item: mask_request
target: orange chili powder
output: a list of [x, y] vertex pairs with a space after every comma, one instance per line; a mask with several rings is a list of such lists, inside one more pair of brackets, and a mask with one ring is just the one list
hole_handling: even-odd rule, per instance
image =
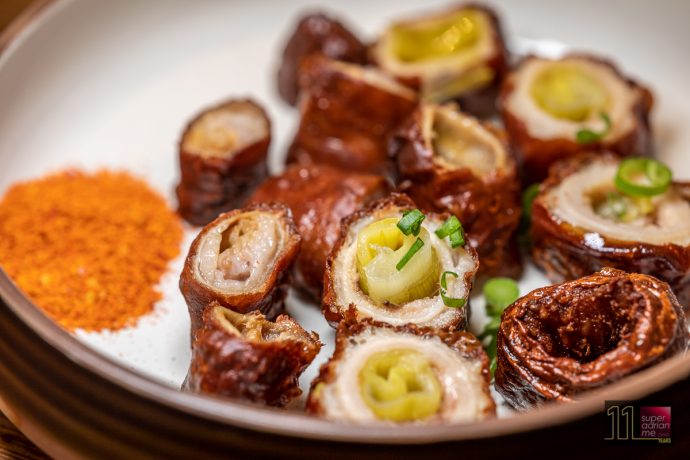
[[69, 331], [79, 328], [90, 331], [113, 330], [134, 324], [138, 318], [152, 311], [155, 303], [162, 295], [155, 289], [170, 260], [178, 256], [182, 235], [182, 227], [179, 219], [169, 208], [163, 199], [144, 182], [126, 173], [103, 171], [91, 174], [77, 171], [65, 171], [36, 180], [17, 184], [10, 188], [0, 203], [0, 265], [25, 293], [49, 316]]

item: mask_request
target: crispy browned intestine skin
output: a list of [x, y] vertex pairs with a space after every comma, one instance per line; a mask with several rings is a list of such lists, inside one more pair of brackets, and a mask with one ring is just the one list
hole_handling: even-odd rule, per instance
[[250, 199], [249, 204], [265, 202], [281, 202], [291, 209], [299, 232], [302, 237], [301, 250], [294, 268], [296, 285], [301, 287], [320, 300], [327, 258], [339, 235], [342, 219], [371, 201], [387, 195], [391, 190], [390, 183], [381, 175], [358, 173], [322, 165], [301, 166], [297, 165], [289, 165], [283, 174], [270, 178], [261, 185]]
[[[491, 82], [485, 86], [457, 96], [451, 99], [459, 104], [464, 111], [480, 118], [488, 118], [497, 114], [498, 110], [497, 103], [497, 98], [501, 84], [509, 69], [509, 55], [500, 21], [496, 13], [485, 5], [471, 2], [451, 7], [446, 13], [452, 14], [456, 11], [471, 8], [481, 11], [487, 15], [493, 31], [495, 53], [483, 64], [493, 70], [495, 75]], [[416, 91], [420, 90], [421, 82], [420, 78], [398, 77], [398, 80]], [[370, 61], [376, 65], [377, 61], [374, 53], [370, 51]]]
[[417, 109], [392, 139], [390, 153], [396, 157], [401, 182], [398, 189], [409, 195], [417, 205], [429, 211], [450, 213], [458, 217], [467, 233], [470, 243], [479, 255], [480, 263], [478, 282], [494, 276], [519, 277], [522, 271], [522, 263], [516, 238], [521, 213], [520, 186], [515, 162], [508, 147], [504, 132], [487, 124], [483, 126], [496, 135], [507, 150], [507, 163], [505, 172], [495, 172], [484, 178], [478, 177], [468, 168], [449, 169], [438, 164], [434, 159], [433, 144], [424, 139], [422, 132], [422, 111]]
[[[201, 226], [207, 224], [223, 212], [243, 206], [253, 191], [268, 176], [267, 155], [271, 139], [269, 118], [263, 108], [250, 99], [238, 100], [233, 99], [202, 111], [199, 115], [189, 122], [179, 142], [179, 160], [181, 175], [176, 191], [178, 202], [178, 213], [191, 224]], [[266, 136], [255, 142], [240, 148], [223, 157], [216, 156], [206, 157], [184, 150], [184, 139], [194, 124], [207, 113], [223, 107], [241, 106], [250, 105], [258, 109], [268, 126]]]
[[599, 273], [573, 281], [535, 290], [512, 304], [503, 314], [497, 341], [497, 369], [495, 375], [495, 387], [514, 408], [526, 409], [550, 401], [572, 401], [579, 393], [608, 384], [686, 350], [688, 345], [687, 325], [681, 306], [667, 284], [653, 277], [640, 274], [630, 274], [606, 267]]
[[[619, 241], [600, 235], [602, 243], [599, 247], [593, 247], [585, 242], [586, 229], [572, 226], [553, 215], [540, 197], [559, 184], [568, 176], [580, 170], [592, 160], [593, 155], [583, 154], [571, 159], [559, 162], [551, 168], [549, 177], [541, 186], [540, 193], [533, 202], [531, 224], [532, 257], [535, 264], [544, 271], [547, 277], [553, 282], [559, 282], [576, 279], [590, 274], [605, 267], [611, 267], [634, 273], [650, 274], [668, 283], [686, 310], [690, 307], [690, 248], [673, 244], [657, 245], [639, 242]], [[673, 186], [690, 198], [690, 183], [674, 183]], [[608, 153], [602, 154], [606, 156], [614, 156]]]
[[416, 94], [404, 87], [400, 86], [400, 94], [370, 83], [359, 77], [355, 77], [342, 70], [342, 64], [318, 55], [312, 55], [303, 61], [301, 83], [303, 95], [300, 105], [301, 120], [287, 158], [288, 163], [311, 164], [325, 164], [350, 170], [388, 175], [392, 172], [393, 162], [388, 158], [387, 149], [388, 136], [415, 108], [417, 103]]
[[[289, 287], [290, 269], [299, 252], [301, 239], [297, 231], [289, 209], [280, 204], [258, 204], [222, 214], [202, 230], [192, 243], [184, 265], [179, 284], [180, 290], [187, 304], [190, 316], [192, 336], [201, 325], [203, 312], [209, 303], [216, 301], [221, 305], [240, 313], [247, 313], [251, 311], [259, 311], [270, 319], [274, 318], [284, 310], [284, 299]], [[257, 211], [277, 214], [287, 235], [286, 242], [277, 255], [271, 270], [264, 282], [256, 291], [233, 294], [220, 291], [195, 274], [195, 267], [201, 242], [210, 231], [222, 222], [252, 211]]]
[[[567, 56], [584, 58], [607, 66], [639, 93], [638, 101], [631, 114], [635, 122], [635, 126], [628, 134], [612, 141], [595, 142], [582, 146], [574, 139], [567, 138], [545, 139], [534, 138], [528, 133], [526, 124], [509, 110], [506, 103], [514, 89], [514, 78], [522, 65], [519, 65], [506, 77], [500, 90], [499, 103], [502, 118], [511, 143], [521, 162], [523, 184], [528, 185], [543, 180], [547, 175], [550, 166], [558, 160], [574, 156], [583, 151], [611, 151], [624, 156], [652, 156], [654, 152], [654, 145], [650, 120], [650, 114], [654, 101], [651, 91], [636, 81], [627, 77], [611, 62], [600, 57], [579, 53], [574, 53]], [[537, 58], [529, 55], [521, 64]]]
[[319, 384], [332, 384], [337, 378], [337, 365], [345, 356], [346, 351], [352, 338], [371, 328], [385, 328], [400, 333], [413, 334], [426, 339], [440, 338], [442, 342], [468, 360], [481, 362], [484, 382], [483, 391], [492, 403], [483, 414], [489, 416], [495, 415], [496, 408], [490, 393], [491, 374], [489, 368], [489, 360], [479, 340], [470, 333], [462, 331], [440, 331], [436, 329], [425, 327], [421, 327], [410, 324], [402, 326], [393, 326], [370, 319], [354, 320], [354, 314], [352, 310], [347, 314], [347, 319], [340, 323], [337, 329], [334, 352], [328, 362], [321, 366], [319, 374], [311, 384], [310, 390], [306, 405], [306, 411], [311, 414], [323, 416], [324, 410], [315, 390]]
[[[184, 390], [216, 395], [282, 407], [301, 394], [297, 379], [319, 352], [322, 345], [316, 332], [307, 333], [300, 325], [287, 315], [280, 315], [274, 324], [256, 311], [245, 315], [234, 313], [214, 302], [205, 309], [202, 326], [194, 337], [191, 362], [187, 377], [183, 385]], [[228, 327], [225, 321], [229, 322], [235, 329]]]
[[295, 105], [298, 99], [300, 66], [304, 58], [312, 54], [320, 54], [333, 59], [360, 64], [365, 64], [367, 58], [365, 45], [346, 27], [340, 22], [321, 13], [304, 15], [298, 22], [283, 51], [281, 64], [278, 73], [278, 88], [281, 98], [290, 105]]
[[[336, 279], [335, 260], [339, 252], [345, 245], [349, 228], [360, 220], [380, 209], [399, 208], [404, 211], [415, 209], [416, 205], [407, 195], [399, 193], [391, 193], [390, 196], [374, 201], [342, 220], [340, 235], [327, 259], [324, 281], [324, 291], [321, 303], [323, 315], [331, 326], [335, 327], [348, 316], [350, 320], [364, 319], [350, 305], [345, 305], [338, 297], [335, 285]], [[450, 322], [438, 328], [446, 330], [465, 330], [468, 324], [470, 312], [470, 304], [469, 299], [463, 306], [455, 309], [459, 314]], [[477, 270], [466, 271], [463, 281], [470, 291]], [[447, 213], [427, 213], [425, 218], [430, 219], [438, 218], [442, 223], [451, 215]], [[471, 247], [466, 245], [465, 249], [475, 262], [475, 267], [479, 265], [479, 261], [476, 251]]]

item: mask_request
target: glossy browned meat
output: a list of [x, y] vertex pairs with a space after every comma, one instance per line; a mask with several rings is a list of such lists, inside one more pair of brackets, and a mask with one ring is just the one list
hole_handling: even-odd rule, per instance
[[513, 147], [520, 160], [524, 185], [540, 182], [546, 177], [550, 166], [560, 159], [571, 157], [583, 151], [611, 151], [624, 156], [654, 156], [654, 145], [650, 120], [650, 114], [654, 101], [651, 91], [636, 81], [627, 77], [611, 62], [596, 56], [581, 54], [570, 54], [574, 57], [583, 57], [589, 60], [606, 65], [631, 87], [639, 92], [639, 97], [631, 115], [634, 120], [634, 125], [628, 134], [612, 141], [594, 142], [585, 146], [578, 144], [574, 138], [543, 139], [532, 137], [527, 130], [525, 122], [509, 110], [506, 103], [514, 89], [514, 79], [523, 64], [536, 57], [527, 57], [506, 77], [500, 90], [499, 105], [503, 122]]
[[515, 162], [507, 145], [504, 132], [489, 125], [482, 127], [494, 134], [506, 151], [506, 166], [481, 177], [466, 166], [452, 167], [437, 160], [438, 156], [431, 139], [427, 139], [422, 129], [424, 116], [422, 110], [417, 110], [398, 132], [391, 143], [391, 154], [396, 157], [400, 179], [399, 190], [407, 194], [422, 208], [436, 212], [449, 212], [460, 219], [472, 245], [479, 255], [480, 265], [478, 276], [480, 280], [495, 276], [519, 277], [522, 271], [522, 264], [516, 239], [516, 233], [521, 216], [520, 185]]
[[340, 233], [341, 220], [371, 201], [387, 195], [391, 189], [389, 182], [382, 176], [371, 174], [362, 174], [322, 165], [301, 166], [292, 164], [281, 175], [270, 178], [261, 185], [250, 199], [248, 203], [281, 202], [291, 209], [299, 232], [302, 237], [301, 251], [295, 266], [295, 284], [302, 287], [319, 299], [322, 291], [326, 260]]
[[322, 13], [304, 15], [298, 22], [283, 51], [281, 64], [278, 73], [278, 88], [281, 98], [290, 105], [295, 105], [298, 99], [300, 66], [304, 58], [312, 54], [321, 54], [332, 59], [360, 64], [364, 64], [366, 60], [366, 47], [351, 31], [340, 22]]
[[301, 120], [287, 158], [288, 163], [311, 164], [324, 164], [355, 171], [382, 174], [390, 174], [393, 165], [387, 154], [388, 135], [413, 111], [417, 103], [416, 96], [412, 91], [373, 69], [334, 61], [317, 55], [312, 55], [304, 61], [301, 83], [304, 93], [300, 108]]
[[286, 315], [280, 315], [275, 322], [271, 322], [258, 312], [244, 314], [236, 313], [214, 302], [205, 309], [202, 328], [195, 335], [192, 348], [192, 358], [187, 377], [182, 389], [282, 407], [301, 394], [298, 384], [298, 378], [319, 352], [321, 345], [318, 335], [314, 332], [308, 333], [296, 322]]
[[[204, 110], [187, 125], [179, 143], [180, 182], [176, 189], [178, 201], [178, 213], [192, 225], [205, 225], [214, 219], [223, 212], [243, 206], [253, 191], [269, 174], [266, 161], [271, 138], [269, 120], [264, 110], [255, 101], [247, 100], [229, 100], [217, 106]], [[245, 113], [248, 120], [235, 128], [226, 126], [221, 128], [222, 122], [209, 128], [202, 126], [202, 121], [215, 117], [219, 118], [228, 113]], [[246, 130], [247, 123], [252, 123], [260, 133], [251, 140], [222, 149], [218, 146], [224, 138], [242, 138], [238, 131]], [[196, 149], [189, 148], [192, 142]]]
[[[259, 311], [271, 319], [283, 311], [284, 306], [283, 302], [289, 286], [289, 275], [290, 269], [299, 252], [301, 239], [295, 227], [290, 210], [279, 204], [259, 204], [222, 214], [212, 222], [203, 228], [192, 244], [185, 262], [179, 285], [189, 310], [192, 335], [200, 327], [204, 310], [209, 303], [216, 301], [221, 305], [240, 313]], [[252, 268], [258, 272], [246, 274], [231, 272], [229, 268], [221, 267], [221, 253], [234, 245], [226, 234], [246, 221], [263, 216], [275, 221], [275, 229], [281, 236], [275, 238], [272, 248], [273, 256], [266, 262], [267, 266]], [[229, 274], [230, 279], [236, 279], [238, 288], [229, 289], [205, 278], [200, 267], [203, 258], [209, 255], [200, 249], [218, 232], [222, 234], [221, 245], [217, 252], [216, 269]], [[242, 246], [238, 251], [239, 263], [250, 266], [259, 250], [259, 245], [264, 245], [269, 236], [250, 230], [241, 235], [244, 239], [235, 243]], [[254, 284], [251, 288], [243, 287], [242, 283], [253, 279]]]
[[[531, 223], [532, 257], [535, 264], [544, 271], [551, 282], [559, 282], [576, 279], [588, 275], [605, 267], [611, 267], [634, 273], [641, 273], [654, 276], [668, 283], [686, 310], [690, 307], [690, 248], [671, 243], [660, 245], [641, 242], [621, 241], [597, 234], [597, 244], [589, 244], [585, 237], [589, 229], [572, 226], [563, 222], [556, 216], [542, 198], [551, 189], [592, 161], [593, 155], [584, 154], [558, 163], [552, 167], [549, 177], [542, 185], [539, 194], [533, 203]], [[690, 199], [690, 183], [674, 183], [673, 186]]]
[[686, 350], [688, 345], [688, 331], [682, 308], [667, 284], [651, 276], [627, 273], [606, 267], [599, 273], [573, 281], [535, 290], [512, 304], [503, 314], [497, 340], [497, 369], [495, 375], [495, 387], [513, 407], [524, 409], [550, 401], [572, 401], [579, 393], [608, 384]]

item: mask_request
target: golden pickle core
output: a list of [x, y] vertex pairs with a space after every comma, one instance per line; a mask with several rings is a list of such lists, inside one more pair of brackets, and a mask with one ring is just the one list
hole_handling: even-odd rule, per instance
[[474, 10], [468, 9], [437, 19], [401, 24], [392, 27], [390, 31], [393, 53], [401, 61], [410, 63], [445, 58], [471, 49], [479, 40], [483, 32], [480, 18], [481, 12]]
[[540, 72], [534, 79], [531, 85], [531, 95], [538, 106], [546, 112], [555, 117], [576, 122], [580, 122], [606, 111], [608, 103], [608, 95], [602, 84], [592, 75], [580, 66], [566, 63], [552, 63]]
[[410, 422], [425, 419], [437, 413], [441, 407], [442, 391], [440, 383], [428, 359], [420, 352], [409, 349], [398, 349], [374, 354], [365, 363], [359, 374], [359, 380], [361, 395], [365, 403], [378, 419], [396, 422]]
[[[360, 289], [377, 303], [399, 305], [433, 295], [437, 291], [440, 271], [439, 261], [431, 244], [431, 239], [428, 231], [422, 227], [418, 236], [403, 234], [397, 226], [399, 218], [387, 218], [373, 222], [360, 231], [357, 238], [357, 249], [356, 262]], [[425, 243], [399, 271], [396, 266], [419, 237]]]

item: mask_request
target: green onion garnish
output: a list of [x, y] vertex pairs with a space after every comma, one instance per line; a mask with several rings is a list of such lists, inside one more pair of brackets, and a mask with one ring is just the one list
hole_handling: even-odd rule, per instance
[[519, 288], [516, 282], [509, 278], [498, 277], [489, 279], [484, 285], [483, 292], [487, 306], [487, 312], [492, 316], [500, 316], [502, 312], [506, 307], [514, 302], [519, 296]]
[[578, 130], [576, 134], [576, 139], [579, 144], [584, 145], [593, 143], [601, 140], [610, 132], [612, 125], [610, 118], [607, 114], [602, 112], [599, 116], [603, 121], [605, 125], [604, 129], [602, 131], [598, 132], [585, 128]]
[[525, 190], [522, 195], [522, 201], [523, 215], [528, 221], [531, 219], [532, 207], [534, 200], [538, 194], [540, 189], [540, 183], [535, 183], [528, 186]]
[[634, 157], [625, 159], [621, 162], [617, 171], [614, 182], [617, 189], [623, 193], [631, 196], [640, 197], [646, 197], [658, 195], [666, 192], [672, 181], [672, 172], [666, 165], [654, 159]]
[[444, 222], [445, 223], [434, 232], [438, 237], [442, 239], [448, 236], [452, 233], [462, 228], [461, 223], [457, 217], [452, 215]]
[[399, 272], [403, 268], [416, 253], [421, 249], [424, 244], [421, 238], [417, 238], [416, 240], [409, 249], [399, 262], [397, 263], [396, 268]]
[[454, 272], [450, 271], [445, 271], [441, 277], [440, 283], [441, 285], [440, 294], [445, 305], [449, 307], [455, 308], [459, 308], [465, 305], [467, 299], [461, 298], [453, 298], [447, 296], [447, 283], [446, 276], [451, 275], [458, 279], [458, 274]]
[[397, 226], [403, 234], [408, 235], [413, 234], [414, 236], [418, 236], [421, 228], [421, 224], [425, 217], [423, 213], [417, 209], [412, 210], [404, 211], [403, 216], [397, 224]]
[[465, 244], [465, 240], [462, 233], [458, 230], [450, 234], [449, 239], [452, 248], [456, 248]]

